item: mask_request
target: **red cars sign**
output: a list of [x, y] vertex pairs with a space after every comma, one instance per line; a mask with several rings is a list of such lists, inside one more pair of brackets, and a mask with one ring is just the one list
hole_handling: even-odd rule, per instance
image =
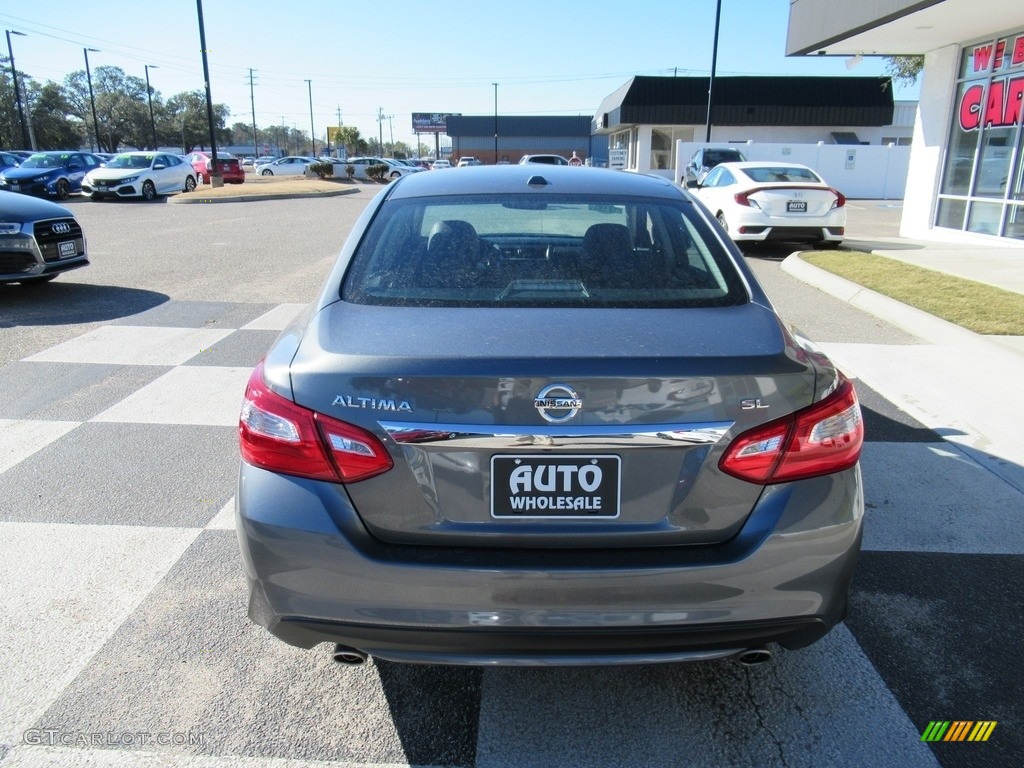
[[[959, 123], [963, 131], [970, 131], [985, 127], [1011, 127], [1019, 121], [1024, 103], [1024, 71], [1004, 77], [992, 79], [987, 88], [984, 81], [968, 85], [961, 95], [958, 107]], [[975, 73], [1014, 69], [1024, 66], [1024, 34], [1003, 38], [995, 43], [975, 46], [971, 52], [972, 68]]]

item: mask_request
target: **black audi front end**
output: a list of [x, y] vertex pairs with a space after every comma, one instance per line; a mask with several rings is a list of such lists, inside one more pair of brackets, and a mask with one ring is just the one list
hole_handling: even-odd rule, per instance
[[50, 281], [60, 273], [89, 265], [83, 228], [69, 210], [51, 202], [9, 192], [0, 192], [0, 282], [18, 282], [25, 283]]

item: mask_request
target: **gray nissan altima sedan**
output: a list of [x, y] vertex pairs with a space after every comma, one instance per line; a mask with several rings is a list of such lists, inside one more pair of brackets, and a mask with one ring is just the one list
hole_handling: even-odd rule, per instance
[[843, 618], [861, 538], [863, 498], [859, 461], [864, 432], [854, 387], [821, 352], [782, 322], [728, 237], [702, 206], [668, 180], [603, 169], [519, 165], [464, 169], [454, 174], [412, 174], [390, 184], [366, 207], [315, 303], [279, 337], [250, 377], [240, 417], [241, 468], [237, 501], [238, 530], [250, 591], [249, 616], [285, 642], [307, 648], [329, 640], [339, 660], [357, 664], [369, 655], [394, 661], [452, 664], [628, 664], [736, 657], [751, 664], [770, 658], [771, 643], [795, 649], [818, 640]]

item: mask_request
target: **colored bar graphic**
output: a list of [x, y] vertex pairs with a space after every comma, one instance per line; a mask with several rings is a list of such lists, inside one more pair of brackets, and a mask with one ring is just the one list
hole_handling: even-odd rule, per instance
[[931, 721], [922, 734], [921, 741], [926, 742], [958, 742], [969, 741], [978, 742], [987, 741], [997, 725], [997, 721]]

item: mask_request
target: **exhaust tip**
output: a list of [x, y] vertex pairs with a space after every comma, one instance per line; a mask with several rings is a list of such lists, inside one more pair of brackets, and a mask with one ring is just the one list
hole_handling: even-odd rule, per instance
[[766, 648], [757, 648], [749, 649], [738, 654], [737, 658], [740, 664], [747, 666], [757, 666], [771, 661], [772, 657], [772, 653]]
[[368, 654], [351, 647], [336, 645], [333, 655], [333, 660], [337, 663], [352, 666], [357, 666], [367, 662]]

